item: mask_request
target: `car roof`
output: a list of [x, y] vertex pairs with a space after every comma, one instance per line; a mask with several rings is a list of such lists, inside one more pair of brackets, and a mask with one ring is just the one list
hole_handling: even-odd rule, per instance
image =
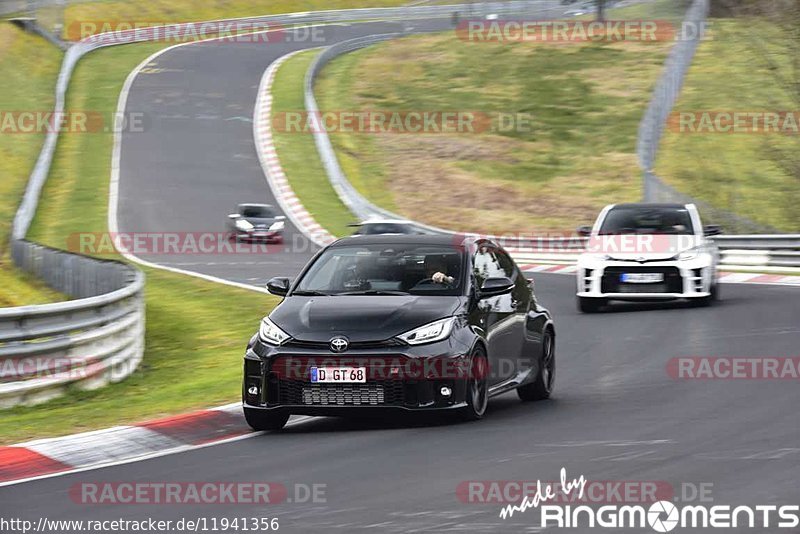
[[472, 237], [453, 234], [422, 235], [417, 234], [380, 234], [376, 235], [370, 235], [350, 236], [342, 238], [330, 245], [332, 247], [345, 246], [355, 244], [359, 245], [370, 244], [410, 244], [452, 246], [460, 246], [476, 240]]
[[268, 208], [272, 208], [273, 206], [269, 204], [248, 203], [241, 203], [237, 206], [244, 207], [251, 207]]
[[622, 204], [616, 204], [611, 207], [613, 208], [640, 208], [645, 209], [650, 208], [673, 209], [687, 209], [687, 205], [678, 203], [624, 203]]

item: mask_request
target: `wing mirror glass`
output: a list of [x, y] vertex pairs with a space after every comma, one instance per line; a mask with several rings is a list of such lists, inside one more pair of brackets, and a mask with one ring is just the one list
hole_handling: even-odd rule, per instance
[[704, 233], [705, 236], [709, 236], [720, 235], [722, 232], [722, 228], [718, 225], [707, 225], [703, 227]]

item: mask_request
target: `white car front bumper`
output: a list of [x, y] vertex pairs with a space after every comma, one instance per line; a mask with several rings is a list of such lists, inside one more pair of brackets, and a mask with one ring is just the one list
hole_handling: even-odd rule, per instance
[[[671, 260], [646, 262], [607, 260], [588, 255], [579, 259], [577, 271], [577, 297], [598, 298], [614, 300], [690, 299], [707, 297], [711, 295], [712, 284], [716, 283], [716, 267], [713, 257], [708, 254], [701, 254], [695, 259], [684, 261]], [[621, 273], [659, 272], [664, 274], [664, 281], [660, 283], [621, 283]]]

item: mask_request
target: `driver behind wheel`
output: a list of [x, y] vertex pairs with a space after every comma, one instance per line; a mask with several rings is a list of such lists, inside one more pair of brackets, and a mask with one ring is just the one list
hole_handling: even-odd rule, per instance
[[430, 279], [433, 283], [451, 285], [455, 280], [455, 278], [446, 274], [447, 270], [447, 263], [444, 258], [440, 256], [429, 255], [425, 257], [425, 278]]

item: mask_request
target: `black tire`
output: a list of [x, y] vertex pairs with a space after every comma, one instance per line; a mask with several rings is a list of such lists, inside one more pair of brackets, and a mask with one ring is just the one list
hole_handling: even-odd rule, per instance
[[277, 431], [284, 427], [290, 416], [290, 414], [269, 412], [268, 411], [248, 408], [244, 408], [244, 415], [247, 423], [253, 430], [260, 431]]
[[547, 399], [551, 396], [555, 382], [556, 363], [555, 358], [555, 338], [550, 330], [545, 332], [542, 342], [542, 354], [540, 357], [540, 362], [539, 371], [534, 381], [521, 387], [517, 388], [517, 394], [521, 400], [527, 402]]
[[485, 414], [488, 403], [488, 381], [489, 367], [487, 358], [483, 348], [477, 347], [473, 352], [471, 357], [470, 374], [466, 382], [466, 402], [467, 406], [461, 409], [459, 414], [462, 419], [468, 421], [480, 420]]
[[581, 297], [577, 297], [577, 302], [579, 311], [583, 313], [593, 313], [599, 311], [606, 303], [606, 299], [597, 298]]

